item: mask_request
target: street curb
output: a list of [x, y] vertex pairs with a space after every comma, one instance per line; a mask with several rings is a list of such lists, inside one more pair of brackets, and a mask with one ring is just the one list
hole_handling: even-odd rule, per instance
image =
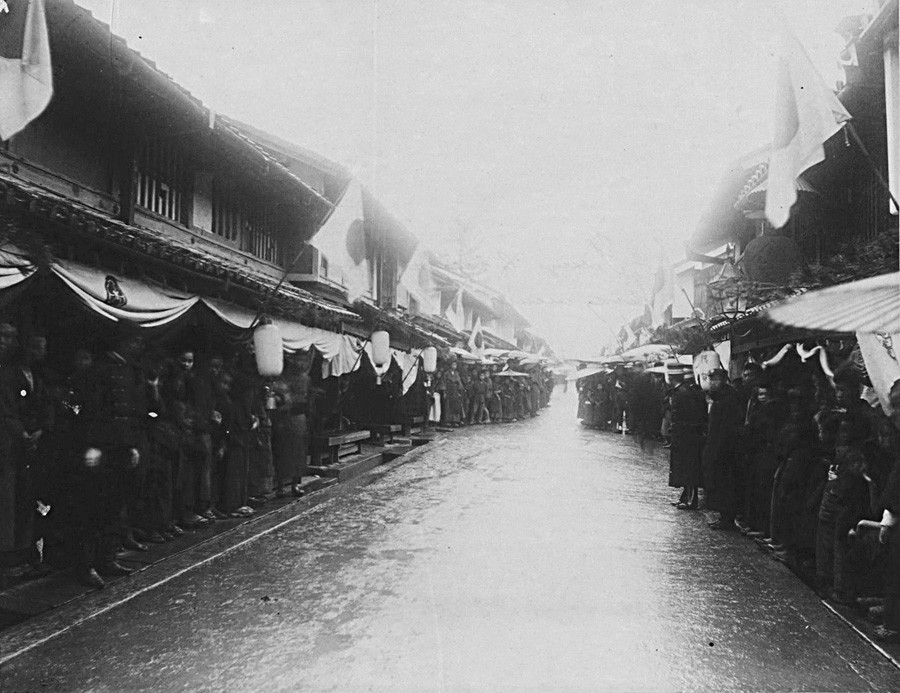
[[862, 639], [875, 649], [896, 667], [900, 670], [900, 662], [892, 654], [888, 652], [880, 645], [863, 631], [852, 621], [846, 617], [839, 611], [825, 600], [820, 600], [825, 607], [847, 625]]
[[17, 657], [96, 617], [120, 606], [194, 569], [219, 558], [259, 538], [299, 519], [308, 511], [331, 500], [356, 486], [365, 485], [422, 456], [427, 451], [442, 446], [447, 440], [442, 436], [427, 444], [418, 446], [361, 474], [336, 484], [332, 484], [272, 511], [254, 518], [140, 569], [103, 590], [86, 593], [10, 628], [0, 633], [0, 667]]

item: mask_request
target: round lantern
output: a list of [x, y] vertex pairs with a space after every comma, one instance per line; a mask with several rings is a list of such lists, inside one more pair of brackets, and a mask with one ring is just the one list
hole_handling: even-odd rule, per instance
[[425, 373], [430, 374], [435, 372], [437, 368], [437, 349], [433, 346], [429, 346], [424, 349], [422, 353], [423, 361], [423, 368]]
[[391, 359], [390, 344], [390, 336], [388, 332], [383, 330], [379, 330], [372, 333], [371, 338], [372, 348], [373, 364], [378, 368], [389, 364]]
[[260, 376], [265, 377], [279, 377], [283, 370], [283, 351], [282, 340], [279, 328], [267, 318], [262, 318], [254, 331], [253, 340], [257, 369]]
[[711, 371], [721, 369], [722, 365], [719, 355], [714, 351], [706, 351], [698, 353], [694, 358], [694, 373], [703, 391], [709, 391], [709, 374]]

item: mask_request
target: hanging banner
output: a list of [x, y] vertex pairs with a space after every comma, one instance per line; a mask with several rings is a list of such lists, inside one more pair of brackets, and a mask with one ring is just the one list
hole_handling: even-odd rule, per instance
[[885, 413], [890, 416], [894, 411], [890, 404], [889, 395], [892, 386], [900, 377], [900, 365], [895, 345], [900, 346], [900, 334], [857, 332], [856, 336], [869, 378]]
[[135, 279], [116, 275], [70, 261], [57, 261], [51, 265], [51, 271], [73, 290], [78, 297], [90, 308], [106, 318], [117, 321], [124, 320], [149, 328], [164, 325], [182, 316], [198, 302], [198, 297], [157, 286]]

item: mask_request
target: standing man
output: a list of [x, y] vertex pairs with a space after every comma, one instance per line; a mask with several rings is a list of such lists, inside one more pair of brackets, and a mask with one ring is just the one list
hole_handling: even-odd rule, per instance
[[[16, 547], [15, 537], [16, 517], [16, 490], [18, 474], [18, 467], [14, 451], [22, 437], [23, 429], [16, 404], [16, 392], [10, 388], [0, 387], [0, 561], [6, 569], [8, 561], [12, 561], [13, 552]], [[13, 356], [17, 341], [18, 332], [14, 326], [5, 322], [0, 324], [0, 384], [9, 379], [6, 374], [14, 368]]]
[[18, 470], [16, 484], [16, 542], [19, 547], [31, 546], [29, 562], [38, 571], [42, 560], [42, 541], [47, 521], [36, 524], [37, 517], [43, 518], [50, 509], [43, 501], [50, 501], [49, 487], [51, 480], [45, 443], [50, 437], [54, 416], [53, 404], [46, 387], [41, 367], [46, 358], [47, 340], [43, 335], [31, 334], [26, 340], [16, 367], [4, 370], [2, 374], [2, 388], [14, 398], [18, 418], [22, 426], [22, 433], [13, 453], [17, 461]]
[[138, 364], [145, 343], [136, 326], [120, 325], [113, 348], [101, 356], [95, 369], [93, 382], [79, 417], [84, 428], [85, 450], [83, 454], [87, 467], [98, 467], [97, 485], [102, 486], [101, 507], [94, 510], [94, 521], [102, 525], [102, 539], [93, 563], [80, 566], [88, 576], [92, 567], [102, 575], [113, 576], [131, 574], [130, 569], [116, 562], [114, 551], [119, 540], [129, 548], [130, 525], [134, 518], [136, 501], [139, 495], [141, 454], [145, 446], [145, 428], [149, 413], [145, 378]]
[[720, 368], [709, 373], [711, 405], [709, 409], [707, 437], [702, 456], [702, 476], [709, 509], [719, 512], [719, 519], [709, 523], [710, 528], [715, 530], [734, 531], [737, 505], [736, 473], [739, 436], [741, 423], [741, 409], [736, 391], [729, 383], [726, 372]]
[[672, 376], [676, 383], [671, 395], [670, 460], [669, 486], [683, 489], [676, 506], [679, 510], [695, 510], [698, 506], [698, 489], [701, 484], [701, 457], [704, 441], [704, 432], [707, 422], [707, 409], [705, 396], [699, 386], [691, 379], [685, 378], [683, 373], [677, 373]]

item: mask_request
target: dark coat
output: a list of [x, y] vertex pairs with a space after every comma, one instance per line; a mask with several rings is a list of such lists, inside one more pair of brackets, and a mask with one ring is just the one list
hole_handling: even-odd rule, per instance
[[701, 389], [694, 382], [683, 382], [674, 389], [670, 397], [672, 417], [670, 432], [671, 437], [669, 487], [688, 487], [699, 486], [701, 482], [701, 455], [703, 448], [705, 430], [707, 422], [707, 406], [705, 396]]
[[92, 374], [92, 385], [86, 395], [83, 409], [79, 417], [79, 424], [83, 426], [85, 444], [96, 446], [105, 452], [119, 448], [135, 448], [140, 450], [143, 446], [148, 415], [148, 403], [146, 385], [142, 371], [134, 364], [128, 362], [117, 354], [110, 352], [94, 367]]
[[439, 388], [443, 394], [443, 406], [444, 418], [447, 423], [460, 423], [464, 412], [463, 401], [464, 387], [458, 371], [449, 370], [445, 372], [441, 382]]
[[726, 512], [733, 511], [735, 506], [736, 462], [741, 422], [741, 410], [736, 391], [729, 385], [724, 385], [720, 391], [712, 395], [712, 403], [709, 411], [707, 435], [702, 455], [702, 477], [703, 487], [707, 490], [708, 504], [711, 509]]

